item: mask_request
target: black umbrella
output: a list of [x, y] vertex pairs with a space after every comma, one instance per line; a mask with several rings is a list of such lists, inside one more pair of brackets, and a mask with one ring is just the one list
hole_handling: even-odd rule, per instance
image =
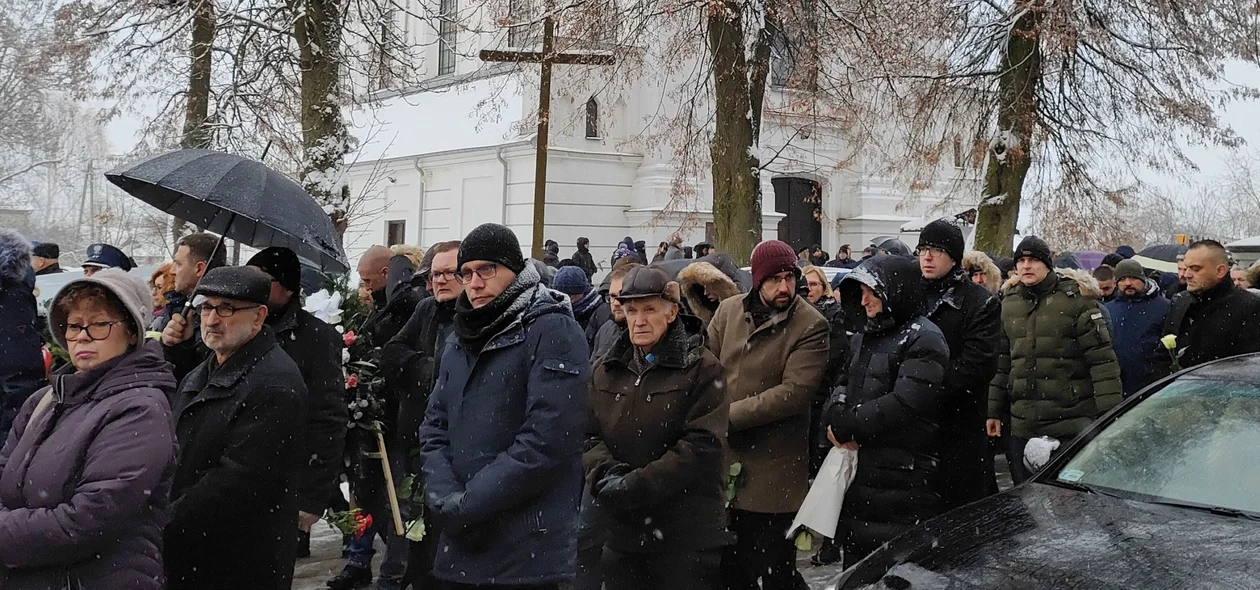
[[1176, 262], [1179, 255], [1185, 254], [1188, 248], [1184, 245], [1174, 244], [1159, 244], [1146, 247], [1138, 255], [1148, 258], [1170, 262]]
[[678, 259], [654, 263], [650, 266], [663, 270], [673, 278], [677, 278], [678, 274], [686, 267], [697, 262], [708, 262], [730, 278], [743, 292], [747, 292], [751, 289], [752, 283], [751, 273], [740, 269], [726, 253], [713, 253], [697, 259]]
[[328, 216], [308, 193], [294, 181], [256, 161], [216, 151], [196, 149], [184, 149], [152, 157], [106, 174], [106, 178], [130, 194], [166, 213], [184, 219], [197, 226], [254, 247], [282, 246], [293, 250], [300, 258], [324, 271], [342, 273], [349, 271], [349, 265]]

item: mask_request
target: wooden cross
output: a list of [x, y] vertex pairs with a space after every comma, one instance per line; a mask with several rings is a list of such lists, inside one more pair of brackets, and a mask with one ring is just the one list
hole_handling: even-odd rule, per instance
[[541, 52], [529, 51], [512, 51], [482, 50], [479, 54], [481, 61], [492, 62], [536, 63], [541, 64], [536, 159], [536, 170], [533, 218], [532, 245], [532, 256], [537, 260], [542, 260], [543, 254], [547, 168], [552, 64], [581, 65], [610, 65], [616, 62], [611, 55], [582, 53], [556, 53], [554, 49], [554, 21], [550, 2], [543, 24], [542, 48]]

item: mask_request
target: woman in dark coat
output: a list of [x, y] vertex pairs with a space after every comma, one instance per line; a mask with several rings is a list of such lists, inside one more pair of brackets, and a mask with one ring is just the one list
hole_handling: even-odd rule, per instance
[[585, 475], [609, 529], [601, 565], [606, 590], [715, 588], [723, 546], [727, 544], [723, 490], [723, 443], [727, 432], [729, 405], [720, 383], [722, 366], [704, 344], [703, 326], [696, 317], [679, 315], [679, 287], [659, 268], [634, 268], [626, 277], [618, 299], [626, 312], [627, 328], [613, 348], [593, 370], [589, 400], [591, 410], [589, 450], [583, 456]]
[[158, 343], [142, 339], [152, 313], [151, 296], [143, 280], [118, 269], [107, 269], [69, 283], [55, 297], [50, 314], [53, 338], [68, 350], [72, 362], [54, 376], [54, 384], [31, 396], [23, 407], [0, 454], [0, 589], [84, 588], [159, 589], [164, 587], [161, 534], [167, 513], [177, 454], [172, 413], [167, 399], [177, 385]]
[[828, 412], [829, 435], [834, 445], [858, 447], [858, 465], [854, 481], [847, 492], [836, 535], [844, 548], [845, 566], [851, 565], [900, 533], [940, 512], [940, 499], [933, 486], [939, 458], [937, 423], [949, 351], [943, 334], [923, 313], [923, 294], [919, 267], [914, 259], [891, 255], [879, 255], [867, 260], [841, 281], [841, 302], [858, 331], [851, 340], [852, 357], [844, 383], [844, 399]]
[[46, 385], [44, 364], [41, 352], [42, 341], [37, 324], [38, 310], [34, 292], [36, 275], [31, 265], [31, 243], [19, 234], [8, 229], [0, 229], [0, 441], [6, 437], [14, 416], [32, 393]]

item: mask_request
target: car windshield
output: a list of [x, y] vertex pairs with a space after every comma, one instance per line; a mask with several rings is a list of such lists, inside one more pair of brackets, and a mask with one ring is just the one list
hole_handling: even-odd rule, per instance
[[1120, 416], [1080, 450], [1058, 473], [1057, 480], [1067, 483], [1106, 489], [1137, 500], [1168, 502], [1260, 513], [1260, 467], [1260, 387], [1251, 383], [1193, 378], [1174, 381]]

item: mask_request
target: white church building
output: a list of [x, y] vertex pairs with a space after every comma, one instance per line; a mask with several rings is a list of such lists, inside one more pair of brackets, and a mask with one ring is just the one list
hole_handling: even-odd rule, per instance
[[[351, 261], [370, 245], [403, 243], [427, 246], [438, 241], [458, 239], [483, 222], [501, 223], [514, 230], [527, 254], [531, 247], [535, 169], [538, 66], [483, 63], [474, 57], [480, 47], [503, 48], [502, 37], [470, 35], [464, 39], [423, 26], [409, 26], [410, 35], [434, 35], [421, 66], [424, 81], [419, 87], [375, 93], [372, 102], [350, 114], [360, 145], [348, 173], [351, 192], [358, 199], [357, 214], [344, 240]], [[612, 249], [626, 236], [646, 241], [649, 257], [657, 244], [678, 232], [686, 245], [714, 241], [711, 191], [705, 161], [690, 181], [680, 182], [677, 149], [660, 138], [662, 121], [679, 110], [678, 77], [654, 66], [610, 73], [598, 67], [557, 65], [554, 70], [550, 143], [547, 176], [545, 237], [561, 244], [561, 259], [573, 254], [578, 237], [589, 237], [595, 260], [607, 270]], [[804, 121], [791, 112], [793, 93], [776, 62], [768, 88], [761, 137], [763, 239], [780, 238], [798, 249], [818, 242], [829, 254], [845, 243], [859, 251], [877, 236], [896, 235], [923, 219], [967, 208], [975, 198], [954, 196], [946, 205], [943, 187], [964, 184], [962, 168], [943, 161], [938, 186], [914, 193], [872, 173], [871, 155], [852, 152], [841, 128]], [[707, 143], [699, 147], [707, 158]]]

